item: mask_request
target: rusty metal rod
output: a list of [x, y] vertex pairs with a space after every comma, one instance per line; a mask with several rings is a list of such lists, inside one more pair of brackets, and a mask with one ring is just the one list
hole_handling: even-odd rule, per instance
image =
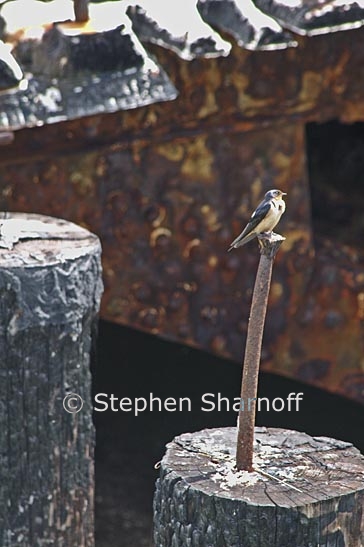
[[242, 378], [241, 395], [241, 401], [239, 413], [236, 458], [236, 466], [238, 470], [253, 471], [253, 455], [254, 433], [256, 410], [256, 403], [260, 360], [263, 335], [274, 258], [281, 244], [285, 238], [277, 234], [258, 234], [261, 255], [255, 282], [248, 326]]
[[73, 0], [74, 2], [74, 9], [75, 21], [78, 22], [87, 22], [89, 19], [88, 0]]

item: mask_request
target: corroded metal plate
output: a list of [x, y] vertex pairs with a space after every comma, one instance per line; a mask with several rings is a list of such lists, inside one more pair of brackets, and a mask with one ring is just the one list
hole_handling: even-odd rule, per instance
[[[109, 10], [106, 24], [97, 32], [92, 32], [63, 21], [46, 26], [47, 18], [56, 18], [63, 4], [56, 2], [45, 3], [33, 0], [28, 7], [37, 11], [32, 32], [17, 28], [27, 22], [12, 4], [4, 7], [5, 26], [9, 40], [15, 40], [18, 31], [21, 35], [13, 47], [13, 54], [19, 62], [25, 76], [18, 86], [8, 90], [3, 90], [0, 96], [0, 129], [13, 129], [36, 126], [98, 114], [132, 109], [145, 106], [155, 102], [173, 100], [177, 95], [176, 89], [163, 69], [146, 51], [131, 28], [131, 24], [119, 2], [96, 7]], [[95, 26], [102, 15], [99, 9], [94, 16]], [[65, 15], [70, 4], [64, 3]], [[45, 8], [53, 8], [50, 15]]]
[[250, 0], [198, 0], [198, 8], [204, 20], [214, 27], [219, 29], [234, 37], [239, 46], [252, 50], [277, 50], [298, 45], [293, 36], [290, 32], [284, 30], [280, 24], [273, 18], [269, 16], [256, 7], [254, 3]]
[[[214, 57], [198, 55], [188, 63], [166, 41], [163, 48], [148, 43], [159, 64], [148, 55], [140, 65], [121, 70], [98, 72], [51, 80], [39, 75], [29, 76], [28, 88], [1, 95], [2, 128], [42, 127], [17, 131], [12, 142], [9, 131], [3, 138], [10, 145], [0, 149], [1, 209], [45, 213], [74, 221], [100, 235], [103, 247], [105, 291], [101, 312], [103, 318], [143, 330], [241, 362], [258, 255], [255, 245], [227, 254], [228, 245], [240, 231], [266, 190], [276, 187], [288, 193], [287, 210], [277, 230], [287, 238], [276, 260], [264, 340], [262, 367], [363, 401], [364, 278], [361, 239], [351, 241], [349, 249], [334, 235], [340, 227], [337, 222], [325, 238], [312, 235], [311, 194], [306, 168], [305, 123], [337, 118], [345, 122], [364, 121], [364, 49], [354, 45], [363, 41], [364, 29], [312, 37], [297, 37], [298, 47], [269, 52], [249, 50], [234, 43], [228, 56]], [[177, 101], [164, 101], [177, 93], [158, 65], [160, 64], [179, 90]], [[235, 3], [243, 14], [248, 4]], [[171, 29], [158, 20], [160, 29]], [[136, 43], [135, 31], [129, 38]]]
[[0, 128], [5, 129], [16, 129], [41, 125], [79, 118], [96, 114], [114, 112], [120, 110], [128, 110], [161, 101], [171, 100], [176, 97], [177, 91], [164, 71], [151, 61], [141, 68], [131, 70], [127, 72], [116, 71], [108, 73], [86, 74], [62, 80], [58, 79], [32, 78], [25, 83], [25, 89], [11, 90], [0, 95]]
[[320, 0], [254, 0], [257, 6], [278, 21], [282, 26], [302, 35], [307, 35], [311, 36], [333, 32], [358, 28], [364, 25], [364, 6], [362, 2], [355, 0], [344, 1], [340, 0], [318, 1]]
[[191, 60], [197, 57], [208, 57], [206, 58], [225, 56], [229, 54], [231, 45], [220, 37], [215, 31], [202, 20], [196, 8], [196, 0], [184, 0], [184, 2], [165, 2], [165, 0], [141, 0], [135, 5], [129, 6], [127, 12], [133, 23], [133, 29], [142, 41], [156, 44], [172, 50], [184, 59]]

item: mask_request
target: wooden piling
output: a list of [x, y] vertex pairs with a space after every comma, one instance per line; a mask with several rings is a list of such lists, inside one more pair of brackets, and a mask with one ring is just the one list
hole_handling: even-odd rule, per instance
[[72, 547], [94, 547], [93, 519], [94, 477], [94, 429], [92, 420], [90, 354], [102, 289], [100, 254], [100, 244], [98, 238], [86, 230], [68, 222], [39, 215], [9, 213], [0, 215], [0, 488], [0, 547], [32, 547], [43, 545], [52, 545]]
[[364, 543], [364, 457], [349, 443], [323, 437], [313, 437], [297, 431], [257, 427], [255, 431], [254, 472], [238, 471], [235, 466], [236, 428], [211, 429], [180, 435], [167, 445], [167, 451], [161, 463], [160, 478], [157, 483], [154, 502], [154, 540], [157, 547], [185, 547], [189, 546], [210, 547], [304, 547], [321, 546], [362, 547]]

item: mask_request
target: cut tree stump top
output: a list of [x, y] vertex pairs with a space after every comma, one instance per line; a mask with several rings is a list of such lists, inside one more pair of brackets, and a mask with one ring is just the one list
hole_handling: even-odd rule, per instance
[[167, 445], [167, 452], [162, 461], [162, 467], [172, 469], [193, 487], [210, 495], [245, 501], [252, 504], [292, 507], [308, 505], [334, 497], [341, 496], [360, 490], [364, 492], [364, 456], [350, 443], [325, 437], [311, 437], [305, 433], [291, 430], [260, 427], [255, 428], [254, 464], [255, 472], [239, 471], [235, 470], [236, 428], [207, 429], [196, 433], [186, 433], [179, 436]]
[[101, 248], [99, 238], [87, 230], [67, 221], [37, 214], [19, 213], [0, 213], [0, 289], [6, 297], [6, 312], [0, 318], [0, 331], [4, 330], [12, 334], [29, 327], [70, 322], [81, 320], [87, 310], [98, 311], [102, 292], [101, 269]]
[[0, 266], [5, 268], [48, 266], [83, 256], [100, 246], [98, 238], [86, 229], [65, 220], [38, 214], [24, 213], [8, 213], [0, 212]]
[[260, 427], [255, 429], [254, 472], [238, 471], [235, 467], [235, 454], [237, 430], [233, 428], [210, 429], [178, 436], [167, 447], [167, 452], [162, 460], [160, 478], [157, 482], [154, 500], [154, 540], [158, 547], [180, 546], [227, 547], [364, 547], [364, 457], [349, 443], [323, 437], [313, 437], [301, 432]]

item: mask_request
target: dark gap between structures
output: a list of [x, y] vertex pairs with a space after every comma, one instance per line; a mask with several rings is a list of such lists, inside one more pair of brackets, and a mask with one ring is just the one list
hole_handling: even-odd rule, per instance
[[[236, 414], [232, 411], [201, 412], [201, 395], [208, 392], [221, 394], [230, 399], [239, 395], [241, 370], [240, 365], [197, 350], [163, 340], [128, 328], [101, 321], [98, 342], [98, 362], [94, 372], [94, 393], [104, 392], [119, 397], [145, 397], [152, 393], [162, 399], [169, 397], [190, 397], [192, 404], [192, 412], [144, 412], [136, 418], [132, 413], [107, 411], [94, 414], [97, 436], [96, 459], [96, 547], [152, 547], [152, 502], [155, 480], [159, 476], [153, 465], [163, 457], [165, 444], [178, 434], [208, 427], [232, 426], [236, 424]], [[257, 413], [257, 425], [288, 428], [304, 431], [311, 435], [329, 436], [349, 441], [364, 452], [364, 412], [361, 406], [345, 399], [285, 378], [270, 374], [260, 373], [259, 397], [267, 397], [271, 400], [277, 397], [286, 399], [290, 392], [303, 392], [303, 400], [299, 411], [263, 412]]]
[[364, 234], [364, 183], [364, 123], [344, 124], [334, 120], [323, 124], [311, 123], [306, 126], [306, 140], [308, 171], [312, 201], [312, 216], [314, 236], [318, 237], [323, 236], [335, 240], [339, 243], [348, 245], [362, 249]]

